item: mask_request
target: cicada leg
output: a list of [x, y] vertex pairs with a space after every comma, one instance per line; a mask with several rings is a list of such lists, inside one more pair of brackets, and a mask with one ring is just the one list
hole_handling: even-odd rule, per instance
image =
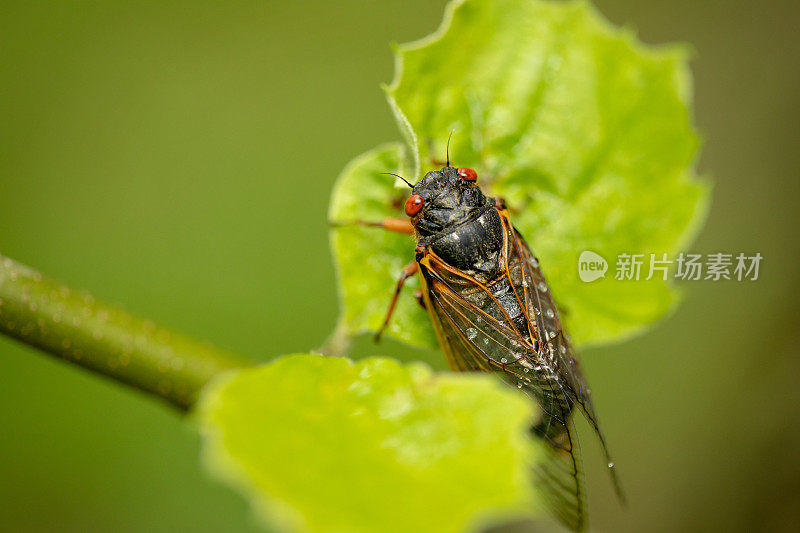
[[379, 221], [369, 221], [361, 219], [358, 219], [346, 221], [334, 221], [330, 222], [330, 226], [338, 227], [350, 225], [358, 225], [368, 227], [380, 227], [389, 231], [410, 235], [414, 235], [414, 228], [409, 219], [405, 218], [387, 217]]
[[378, 342], [383, 332], [388, 325], [395, 308], [398, 299], [403, 286], [406, 280], [418, 272], [418, 265], [416, 261], [412, 261], [403, 267], [401, 275], [397, 283], [395, 291], [387, 312], [386, 316], [382, 325], [375, 335], [375, 341]]
[[[335, 221], [331, 222], [331, 226], [358, 225], [368, 227], [376, 227], [385, 229], [393, 232], [411, 235], [415, 232], [414, 228], [409, 219], [401, 218], [387, 217], [380, 221], [369, 221], [361, 219], [357, 219], [349, 221]], [[387, 326], [393, 313], [402, 288], [407, 279], [417, 273], [418, 269], [418, 265], [416, 260], [409, 263], [403, 268], [392, 299], [384, 321], [380, 329], [376, 332], [375, 341], [378, 342], [383, 332]], [[425, 307], [423, 295], [421, 291], [417, 291], [414, 296], [423, 307]]]

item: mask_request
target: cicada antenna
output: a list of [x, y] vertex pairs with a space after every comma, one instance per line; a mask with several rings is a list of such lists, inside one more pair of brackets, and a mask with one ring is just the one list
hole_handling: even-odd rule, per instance
[[446, 166], [450, 168], [449, 150], [449, 146], [452, 135], [453, 134], [455, 130], [454, 129], [449, 133], [446, 149]]
[[387, 172], [383, 172], [379, 174], [381, 174], [394, 176], [400, 179], [408, 185], [409, 187], [413, 189], [413, 184], [412, 184], [407, 180], [403, 177], [397, 174]]

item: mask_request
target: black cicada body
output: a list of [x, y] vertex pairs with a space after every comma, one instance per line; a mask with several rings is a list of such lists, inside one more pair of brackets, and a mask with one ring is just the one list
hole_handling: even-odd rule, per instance
[[[503, 201], [485, 196], [477, 184], [477, 173], [468, 167], [456, 168], [448, 166], [428, 173], [416, 184], [405, 205], [416, 240], [416, 262], [405, 268], [398, 290], [404, 280], [418, 270], [422, 281], [422, 300], [431, 318], [450, 367], [457, 371], [484, 371], [496, 373], [509, 383], [523, 390], [539, 404], [542, 415], [532, 426], [532, 434], [546, 442], [547, 457], [535, 466], [536, 481], [555, 515], [570, 528], [581, 531], [585, 526], [585, 493], [581, 460], [572, 417], [577, 408], [597, 432], [607, 456], [608, 452], [587, 387], [559, 317], [559, 313], [537, 260], [524, 239], [513, 226]], [[400, 221], [381, 224], [390, 229], [399, 230]], [[616, 485], [611, 458], [608, 462]]]

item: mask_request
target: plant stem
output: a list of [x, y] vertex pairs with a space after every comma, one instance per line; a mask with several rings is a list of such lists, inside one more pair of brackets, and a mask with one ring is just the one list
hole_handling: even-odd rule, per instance
[[254, 364], [245, 358], [216, 348], [211, 345], [159, 327], [153, 323], [97, 301], [89, 293], [79, 292], [44, 277], [39, 273], [0, 254], [0, 332], [72, 363], [94, 371], [159, 397], [182, 409], [188, 409], [193, 405], [203, 385], [216, 375], [226, 370]]

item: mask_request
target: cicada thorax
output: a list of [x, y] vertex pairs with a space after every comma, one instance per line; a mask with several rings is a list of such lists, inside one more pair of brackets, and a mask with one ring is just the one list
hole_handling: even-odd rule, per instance
[[428, 244], [433, 252], [446, 263], [454, 268], [472, 275], [481, 280], [493, 279], [501, 275], [503, 265], [502, 256], [504, 240], [502, 223], [497, 211], [490, 205], [483, 210], [479, 211], [465, 222], [447, 231], [443, 231], [426, 238], [419, 238], [421, 244]]

